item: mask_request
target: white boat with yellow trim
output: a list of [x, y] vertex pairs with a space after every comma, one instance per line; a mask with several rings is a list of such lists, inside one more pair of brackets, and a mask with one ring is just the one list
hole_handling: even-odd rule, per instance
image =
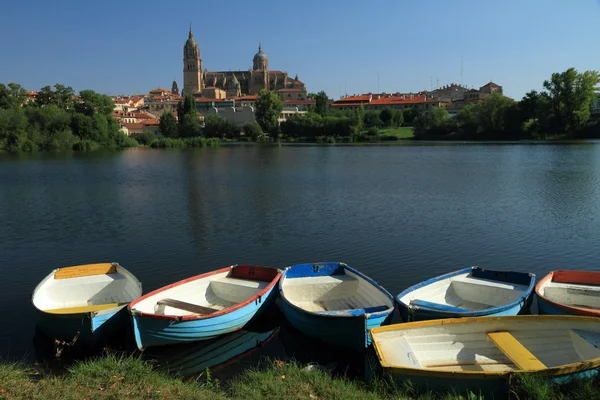
[[591, 317], [522, 315], [501, 317], [480, 317], [433, 320], [400, 324], [375, 328], [370, 331], [376, 354], [382, 369], [398, 380], [410, 379], [416, 386], [430, 390], [454, 388], [458, 390], [464, 389], [494, 391], [504, 388], [511, 377], [516, 375], [533, 374], [541, 375], [557, 383], [596, 375], [600, 366], [600, 319]]
[[117, 263], [101, 263], [74, 266], [55, 269], [38, 284], [33, 293], [32, 301], [39, 314], [37, 325], [46, 334], [59, 340], [70, 341], [77, 336], [79, 341], [104, 338], [128, 322], [127, 304], [142, 295], [142, 286], [139, 280], [131, 273]]

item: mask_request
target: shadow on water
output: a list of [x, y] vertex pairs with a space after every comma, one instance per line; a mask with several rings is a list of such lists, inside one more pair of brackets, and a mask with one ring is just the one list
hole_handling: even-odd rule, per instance
[[[317, 364], [336, 374], [351, 377], [363, 377], [364, 355], [358, 351], [321, 342], [307, 337], [287, 324], [278, 307], [274, 304], [267, 312], [238, 331], [210, 340], [177, 345], [148, 348], [141, 354], [143, 359], [153, 364], [155, 368], [177, 376], [193, 379], [205, 376], [207, 369], [215, 379], [226, 380], [233, 378], [247, 369], [261, 367], [275, 361], [291, 362], [296, 361], [302, 365]], [[114, 354], [127, 356], [139, 354], [129, 325], [111, 337], [110, 341], [100, 343], [62, 342], [46, 335], [37, 327], [33, 340], [34, 354], [36, 362], [52, 373], [60, 374], [65, 372], [74, 362]]]

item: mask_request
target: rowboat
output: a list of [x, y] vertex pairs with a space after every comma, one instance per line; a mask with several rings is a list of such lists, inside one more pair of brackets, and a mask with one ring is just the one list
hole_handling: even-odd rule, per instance
[[213, 372], [237, 363], [249, 356], [274, 338], [279, 330], [279, 326], [262, 331], [242, 329], [235, 332], [220, 336], [211, 340], [187, 344], [151, 349], [144, 352], [145, 358], [155, 360], [171, 373], [182, 376], [191, 376], [202, 373], [209, 369]]
[[298, 264], [285, 270], [279, 286], [283, 313], [292, 326], [307, 335], [327, 342], [360, 349], [367, 347], [370, 343], [368, 329], [388, 323], [394, 309], [393, 298], [385, 289], [363, 274], [343, 263], [327, 262], [328, 263]]
[[136, 277], [117, 263], [101, 263], [74, 266], [55, 269], [38, 284], [32, 295], [32, 302], [38, 313], [38, 319], [37, 326], [47, 335], [63, 341], [71, 341], [77, 336], [77, 341], [84, 341], [105, 339], [111, 334], [128, 323], [126, 304], [142, 295], [142, 285]]
[[399, 382], [409, 378], [416, 387], [432, 390], [453, 388], [461, 390], [494, 391], [506, 389], [506, 384], [513, 375], [539, 374], [556, 383], [565, 383], [572, 380], [596, 375], [600, 362], [600, 319], [588, 317], [523, 315], [503, 317], [480, 317], [412, 322], [371, 329], [376, 356], [383, 371], [389, 373]]
[[528, 273], [487, 270], [476, 267], [469, 267], [424, 281], [401, 292], [396, 298], [403, 321], [414, 321], [443, 318], [486, 316], [506, 316], [515, 315], [528, 311], [532, 301], [535, 279], [535, 275]]
[[538, 310], [540, 314], [574, 315], [600, 317], [600, 272], [576, 271], [561, 270], [552, 272], [544, 277], [537, 285], [535, 290], [538, 297]]
[[261, 311], [266, 309], [277, 293], [273, 289], [281, 277], [281, 272], [275, 268], [245, 265], [234, 265], [228, 267], [192, 277], [158, 289], [139, 298], [128, 306], [132, 318], [135, 340], [140, 351], [148, 347], [206, 340], [240, 329]]

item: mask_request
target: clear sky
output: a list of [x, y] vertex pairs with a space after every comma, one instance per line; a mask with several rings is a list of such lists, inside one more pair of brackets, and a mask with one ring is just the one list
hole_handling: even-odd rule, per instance
[[145, 93], [156, 87], [170, 88], [173, 78], [182, 86], [182, 49], [187, 37], [190, 21], [199, 44], [204, 67], [210, 70], [249, 69], [260, 41], [268, 56], [270, 68], [298, 74], [310, 91], [324, 90], [331, 96], [372, 92], [418, 91], [453, 82], [478, 87], [492, 80], [504, 87], [505, 94], [518, 99], [531, 89], [539, 89], [551, 73], [574, 67], [579, 70], [600, 69], [600, 0], [383, 0], [227, 1], [162, 1], [4, 0], [0, 7], [0, 83], [18, 82], [31, 91], [47, 84], [62, 83], [72, 86], [76, 91], [87, 88], [111, 95]]

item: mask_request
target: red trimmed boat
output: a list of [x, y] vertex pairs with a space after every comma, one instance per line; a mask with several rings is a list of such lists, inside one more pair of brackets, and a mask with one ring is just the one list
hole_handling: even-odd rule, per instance
[[536, 287], [536, 293], [538, 297], [538, 309], [540, 314], [571, 315], [600, 317], [600, 272], [563, 270], [559, 270], [552, 272], [539, 281]]
[[192, 277], [158, 289], [132, 302], [128, 306], [132, 319], [135, 338], [138, 348], [142, 350], [147, 347], [173, 344], [211, 339], [227, 333], [239, 330], [273, 301], [277, 292], [273, 290], [282, 275], [280, 270], [268, 267], [243, 265], [234, 265], [229, 267]]

